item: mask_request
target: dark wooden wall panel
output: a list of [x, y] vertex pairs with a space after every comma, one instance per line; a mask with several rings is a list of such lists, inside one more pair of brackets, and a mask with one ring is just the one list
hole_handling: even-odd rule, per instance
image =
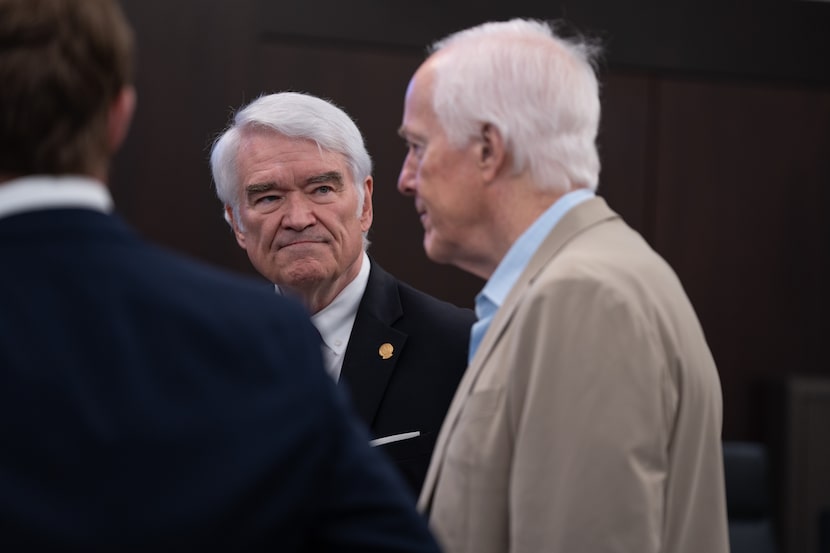
[[818, 349], [829, 329], [819, 307], [826, 295], [828, 268], [827, 188], [830, 183], [830, 91], [743, 83], [716, 83], [663, 79], [660, 89], [657, 161], [658, 178], [655, 245], [678, 272], [700, 316], [721, 373], [726, 402], [724, 436], [761, 438], [761, 414], [765, 381], [783, 373], [828, 374], [828, 365]]
[[601, 92], [602, 114], [598, 144], [602, 164], [598, 193], [604, 197], [611, 207], [648, 240], [653, 237], [653, 218], [648, 208], [652, 205], [653, 172], [651, 168], [654, 161], [650, 151], [650, 141], [652, 122], [652, 111], [653, 79], [646, 73], [609, 72], [601, 76], [602, 87]]
[[830, 65], [826, 62], [830, 49], [830, 3], [793, 0], [755, 0], [739, 2], [724, 2], [720, 0], [638, 0], [634, 2], [620, 2], [616, 0], [510, 0], [451, 0], [405, 3], [382, 0], [304, 0], [297, 2], [258, 0], [258, 23], [264, 31], [285, 36], [311, 37], [317, 40], [335, 40], [373, 44], [376, 48], [413, 47], [422, 50], [425, 45], [453, 31], [485, 21], [524, 17], [544, 19], [565, 19], [573, 29], [602, 39], [607, 45], [607, 59], [613, 65], [661, 71], [830, 82]]
[[138, 102], [135, 118], [125, 146], [116, 159], [112, 177], [116, 208], [147, 237], [190, 255], [249, 274], [254, 274], [244, 253], [238, 248], [221, 216], [221, 206], [213, 191], [208, 162], [210, 141], [227, 123], [231, 107], [249, 99], [255, 92], [247, 88], [255, 43], [253, 2], [249, 0], [176, 0], [121, 0], [136, 33], [138, 61], [136, 75]]

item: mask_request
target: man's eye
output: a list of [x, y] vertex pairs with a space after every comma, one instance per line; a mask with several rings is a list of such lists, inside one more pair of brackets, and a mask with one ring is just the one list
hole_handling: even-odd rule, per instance
[[408, 151], [413, 155], [420, 157], [423, 151], [423, 147], [421, 144], [407, 141], [407, 147]]
[[278, 196], [274, 195], [267, 195], [256, 198], [254, 201], [255, 205], [269, 204], [274, 202], [278, 200]]
[[314, 189], [314, 193], [320, 195], [325, 195], [331, 193], [334, 189], [330, 186], [326, 185], [322, 185], [322, 186], [317, 187]]

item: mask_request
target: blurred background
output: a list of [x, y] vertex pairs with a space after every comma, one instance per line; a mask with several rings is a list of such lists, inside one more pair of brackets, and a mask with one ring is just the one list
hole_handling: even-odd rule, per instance
[[207, 157], [212, 140], [228, 123], [232, 110], [264, 93], [286, 90], [309, 92], [333, 100], [358, 121], [375, 164], [374, 220], [370, 253], [388, 270], [417, 287], [460, 305], [470, 306], [483, 282], [454, 268], [428, 262], [421, 246], [422, 231], [410, 199], [398, 195], [396, 183], [405, 148], [397, 135], [406, 85], [430, 42], [454, 30], [488, 20], [528, 17], [567, 20], [570, 28], [601, 40], [606, 50], [600, 72], [603, 112], [599, 144], [603, 164], [599, 193], [673, 265], [696, 308], [720, 372], [724, 398], [724, 441], [760, 444], [768, 458], [769, 512], [779, 552], [830, 551], [830, 536], [822, 535], [821, 517], [830, 518], [830, 363], [827, 359], [830, 263], [830, 1], [760, 0], [750, 2], [581, 0], [577, 2], [424, 0], [410, 3], [374, 0], [120, 0], [136, 31], [138, 108], [132, 131], [113, 169], [112, 185], [118, 211], [148, 238], [205, 261], [257, 277], [221, 216], [221, 206], [213, 192]]

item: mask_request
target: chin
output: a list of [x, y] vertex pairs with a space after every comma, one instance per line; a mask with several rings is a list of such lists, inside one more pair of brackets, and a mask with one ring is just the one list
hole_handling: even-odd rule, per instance
[[433, 239], [425, 238], [423, 244], [426, 255], [431, 261], [441, 264], [452, 264], [452, 259], [447, 248], [440, 246], [442, 245]]
[[302, 287], [322, 281], [329, 277], [330, 271], [328, 267], [315, 258], [309, 257], [304, 257], [299, 259], [287, 261], [283, 260], [278, 269], [275, 276], [278, 280], [276, 282], [286, 286], [297, 287]]

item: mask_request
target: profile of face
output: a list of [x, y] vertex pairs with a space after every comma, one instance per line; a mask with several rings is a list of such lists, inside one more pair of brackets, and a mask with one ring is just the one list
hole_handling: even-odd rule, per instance
[[429, 59], [416, 73], [410, 82], [405, 96], [403, 118], [399, 133], [407, 145], [407, 153], [399, 175], [398, 189], [401, 194], [412, 197], [424, 231], [423, 246], [428, 257], [435, 262], [464, 266], [464, 258], [470, 255], [470, 239], [484, 212], [479, 188], [482, 183], [476, 160], [481, 146], [474, 140], [462, 148], [451, 144], [432, 106], [432, 86], [433, 76]]
[[245, 129], [242, 134], [236, 160], [238, 179], [237, 213], [226, 207], [238, 244], [244, 249], [255, 268], [269, 280], [302, 296], [316, 294], [319, 288], [333, 290], [332, 298], [359, 273], [363, 249], [363, 234], [370, 228], [372, 221], [372, 178], [368, 177], [362, 184], [365, 192], [363, 205], [359, 212], [359, 197], [355, 187], [351, 168], [342, 154], [322, 150], [311, 140], [290, 138], [266, 129]]

